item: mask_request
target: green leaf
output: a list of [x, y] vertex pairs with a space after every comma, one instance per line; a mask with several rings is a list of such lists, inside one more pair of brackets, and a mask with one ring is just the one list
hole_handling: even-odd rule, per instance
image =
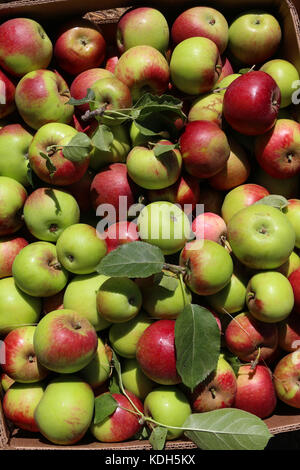
[[119, 382], [118, 377], [116, 373], [113, 373], [110, 379], [109, 388], [110, 393], [121, 393], [121, 390], [119, 386]]
[[211, 312], [205, 308], [198, 305], [188, 304], [183, 310], [177, 318], [175, 324], [175, 342], [177, 358], [176, 366], [179, 374], [184, 384], [192, 390], [201, 382], [205, 380], [212, 371], [216, 368], [220, 352], [220, 331], [216, 321]]
[[171, 276], [164, 273], [159, 273], [154, 275], [154, 279], [153, 281], [154, 285], [161, 287], [171, 292], [173, 292], [178, 288], [179, 282], [177, 277]]
[[85, 97], [81, 99], [76, 99], [72, 97], [70, 99], [66, 104], [71, 104], [69, 105], [77, 106], [88, 103], [95, 100], [95, 94], [93, 90], [89, 88], [87, 89], [87, 93]]
[[233, 354], [227, 349], [223, 351], [222, 351], [224, 355], [224, 359], [229, 363], [233, 370], [236, 376], [238, 376], [238, 372], [240, 367], [242, 364], [239, 358]]
[[173, 96], [164, 94], [160, 96], [149, 94], [151, 93], [146, 93], [135, 103], [134, 108], [140, 110], [139, 118], [144, 119], [146, 115], [156, 112], [171, 111], [183, 117], [186, 117], [182, 111], [183, 102], [177, 98]]
[[95, 407], [94, 424], [98, 424], [102, 423], [105, 419], [112, 415], [117, 408], [119, 406], [117, 401], [115, 400], [113, 396], [108, 393], [105, 393], [95, 398]]
[[184, 434], [203, 450], [263, 450], [272, 436], [268, 429], [267, 425], [258, 417], [250, 413], [240, 410], [232, 408], [222, 409], [196, 414], [191, 414], [182, 427], [187, 429]]
[[34, 177], [34, 173], [31, 166], [29, 161], [28, 160], [27, 173], [27, 178], [29, 183], [32, 188], [35, 188]]
[[153, 430], [149, 438], [149, 441], [151, 445], [154, 450], [163, 450], [165, 445], [167, 433], [168, 433], [168, 429], [164, 427], [156, 426]]
[[273, 194], [265, 197], [255, 202], [254, 204], [259, 204], [268, 205], [278, 209], [282, 211], [288, 206], [288, 200], [284, 197], [280, 195], [273, 195]]
[[103, 151], [110, 152], [112, 141], [113, 143], [114, 138], [113, 134], [109, 127], [101, 123], [98, 127], [97, 131], [95, 133], [92, 138], [92, 145], [101, 151]]
[[145, 278], [160, 272], [163, 268], [164, 262], [164, 256], [159, 248], [150, 244], [143, 242], [138, 241], [121, 245], [116, 249], [107, 254], [101, 261], [97, 268], [98, 273], [113, 277]]
[[56, 168], [54, 164], [52, 162], [49, 156], [46, 154], [42, 152], [40, 152], [40, 156], [46, 160], [46, 168], [47, 168], [49, 172], [49, 175], [51, 178], [56, 171]]
[[146, 137], [156, 137], [160, 139], [162, 138], [161, 131], [158, 132], [151, 129], [142, 125], [140, 122], [136, 121], [134, 121], [136, 126], [141, 134]]
[[55, 194], [53, 189], [52, 188], [48, 188], [46, 189], [45, 190], [45, 194], [52, 199], [55, 205], [55, 211], [56, 215], [57, 215], [62, 212], [60, 204]]
[[160, 144], [156, 144], [153, 149], [154, 154], [157, 158], [162, 156], [163, 155], [172, 151], [177, 148], [177, 144], [172, 144], [168, 145]]
[[136, 434], [133, 437], [134, 440], [148, 440], [150, 436], [150, 432], [148, 427], [147, 426], [143, 426], [141, 430]]
[[64, 146], [62, 151], [65, 158], [73, 162], [80, 162], [86, 158], [90, 153], [92, 149], [91, 139], [84, 133], [79, 132], [69, 141], [68, 145]]

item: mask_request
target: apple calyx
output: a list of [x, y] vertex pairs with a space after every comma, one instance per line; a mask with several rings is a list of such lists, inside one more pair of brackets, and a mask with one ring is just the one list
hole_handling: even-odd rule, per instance
[[36, 360], [35, 356], [31, 354], [28, 356], [28, 362], [31, 363], [35, 362]]
[[53, 260], [48, 262], [48, 266], [51, 268], [55, 269], [56, 270], [62, 270], [62, 265], [57, 261], [59, 260], [55, 259]]

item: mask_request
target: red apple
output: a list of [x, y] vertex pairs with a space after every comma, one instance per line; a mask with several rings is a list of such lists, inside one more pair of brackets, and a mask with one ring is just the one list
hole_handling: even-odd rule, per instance
[[287, 352], [292, 352], [300, 348], [300, 316], [296, 312], [292, 312], [287, 318], [287, 319], [279, 323], [278, 324], [278, 335], [279, 345], [281, 349]]
[[[70, 87], [70, 93], [72, 97], [78, 100], [84, 98], [87, 94], [87, 90], [92, 87], [95, 82], [100, 79], [109, 77], [113, 77], [113, 74], [109, 71], [105, 69], [101, 68], [92, 68], [79, 74], [73, 81]], [[90, 109], [88, 102], [87, 104], [83, 104], [79, 106], [76, 106], [76, 110], [78, 110], [82, 113]]]
[[297, 350], [284, 356], [277, 364], [274, 370], [274, 383], [277, 396], [279, 399], [288, 405], [295, 408], [300, 408], [300, 390], [299, 386], [300, 364], [300, 351]]
[[199, 214], [194, 220], [192, 224], [192, 230], [196, 235], [196, 239], [206, 239], [211, 240], [222, 245], [226, 242], [227, 227], [225, 222], [219, 215], [209, 212], [204, 212], [203, 214]]
[[226, 164], [230, 154], [230, 148], [225, 134], [216, 123], [205, 121], [194, 121], [187, 124], [183, 133], [180, 138], [180, 148], [185, 168], [188, 173], [199, 178], [209, 178], [221, 171]]
[[106, 47], [106, 43], [102, 35], [96, 26], [88, 20], [81, 19], [79, 20], [73, 20], [64, 24], [63, 28], [59, 33], [54, 46], [54, 56], [60, 68], [71, 75], [78, 75], [84, 71], [101, 65], [105, 57]]
[[118, 55], [114, 55], [110, 57], [109, 57], [106, 62], [105, 69], [113, 73], [115, 72], [115, 69], [119, 59], [119, 57]]
[[122, 221], [111, 225], [105, 230], [104, 235], [106, 241], [107, 247], [107, 253], [115, 249], [119, 246], [123, 244], [128, 243], [139, 240], [138, 230], [137, 226], [134, 222]]
[[0, 117], [1, 119], [12, 113], [15, 109], [15, 103], [14, 99], [15, 95], [15, 86], [11, 80], [0, 70]]
[[237, 380], [237, 391], [233, 407], [252, 413], [262, 419], [266, 418], [272, 414], [275, 408], [277, 402], [275, 390], [272, 379], [272, 374], [269, 368], [262, 365], [258, 365], [253, 369], [248, 365], [242, 365], [239, 369]]
[[253, 204], [257, 201], [269, 195], [269, 191], [265, 188], [259, 185], [249, 183], [237, 187], [228, 192], [223, 202], [222, 208], [221, 210], [223, 218], [227, 224], [231, 218], [240, 210]]
[[152, 380], [163, 385], [174, 385], [180, 383], [181, 379], [177, 372], [176, 367], [175, 336], [175, 320], [158, 320], [151, 324], [144, 332], [138, 341], [136, 353], [136, 358], [144, 374]]
[[300, 124], [290, 119], [279, 119], [276, 123], [273, 129], [268, 132], [264, 135], [257, 137], [255, 143], [255, 156], [260, 166], [272, 177], [282, 179], [290, 178], [300, 173]]
[[265, 133], [271, 129], [275, 124], [280, 106], [281, 97], [279, 88], [273, 78], [264, 72], [260, 71], [252, 71], [237, 78], [229, 85], [224, 95], [223, 108], [224, 115], [226, 120], [231, 127], [242, 134], [251, 135], [260, 135]]
[[294, 295], [294, 309], [297, 314], [300, 314], [300, 268], [298, 268], [290, 275], [288, 279], [292, 286]]
[[15, 258], [18, 253], [27, 245], [28, 245], [28, 241], [21, 237], [15, 236], [8, 236], [10, 237], [0, 238], [0, 278], [12, 276], [12, 265]]

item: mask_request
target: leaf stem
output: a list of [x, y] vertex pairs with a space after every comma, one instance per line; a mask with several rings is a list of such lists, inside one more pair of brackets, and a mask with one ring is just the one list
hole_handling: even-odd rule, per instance
[[164, 269], [169, 271], [177, 275], [181, 274], [184, 275], [186, 274], [186, 269], [180, 266], [167, 263], [164, 263], [163, 268]]

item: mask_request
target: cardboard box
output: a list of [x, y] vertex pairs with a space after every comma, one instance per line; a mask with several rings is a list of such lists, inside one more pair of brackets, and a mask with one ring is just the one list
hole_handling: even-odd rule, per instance
[[[114, 23], [126, 8], [133, 5], [140, 6], [145, 4], [140, 1], [112, 0], [54, 0], [23, 0], [0, 3], [0, 21], [19, 16], [33, 18], [41, 22], [47, 28], [47, 22], [57, 19], [62, 20], [70, 16], [87, 14], [91, 20], [102, 23], [104, 29], [110, 23]], [[277, 16], [283, 29], [283, 41], [280, 56], [294, 63], [300, 74], [300, 22], [295, 5], [289, 0], [207, 0], [205, 3], [222, 11], [229, 20], [240, 12], [255, 8], [266, 9]], [[133, 450], [152, 449], [148, 441], [133, 441], [117, 444], [104, 444], [94, 441], [89, 432], [81, 442], [73, 446], [54, 446], [40, 435], [11, 428], [10, 424], [5, 421], [0, 401], [0, 448], [9, 450], [38, 449], [106, 450]], [[300, 429], [300, 411], [279, 403], [274, 415], [265, 421], [271, 433], [276, 434]], [[152, 0], [151, 5], [175, 17], [183, 10], [196, 5], [192, 2], [185, 2], [181, 0]], [[190, 440], [185, 440], [167, 442], [166, 449], [187, 449], [196, 447]], [[294, 0], [296, 5], [300, 14], [300, 0]]]

